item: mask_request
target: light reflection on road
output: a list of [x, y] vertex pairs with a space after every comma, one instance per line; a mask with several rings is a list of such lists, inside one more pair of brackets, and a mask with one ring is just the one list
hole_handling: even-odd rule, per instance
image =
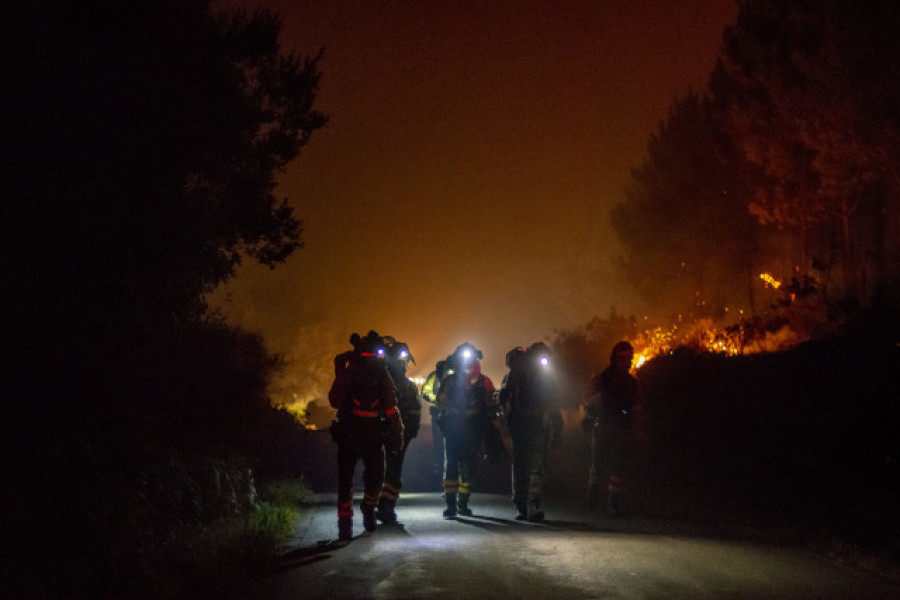
[[412, 598], [648, 598], [683, 599], [708, 598], [819, 598], [824, 600], [852, 598], [900, 598], [900, 594], [866, 575], [835, 565], [809, 553], [758, 542], [722, 539], [704, 533], [692, 525], [635, 518], [614, 519], [584, 513], [560, 503], [548, 506], [548, 520], [539, 524], [517, 522], [507, 496], [493, 494], [472, 495], [473, 518], [442, 519], [443, 501], [437, 493], [403, 495], [397, 509], [403, 527], [381, 527], [373, 533], [363, 533], [360, 521], [356, 523], [356, 538], [348, 543], [335, 543], [337, 531], [333, 494], [319, 496], [298, 523], [294, 554], [308, 548], [318, 551], [320, 560], [302, 561], [269, 579], [255, 597], [270, 600], [293, 598]]

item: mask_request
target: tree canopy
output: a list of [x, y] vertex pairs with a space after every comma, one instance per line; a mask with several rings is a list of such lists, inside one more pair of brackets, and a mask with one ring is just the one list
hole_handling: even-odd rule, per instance
[[0, 30], [0, 48], [5, 59], [0, 133], [5, 149], [0, 182], [3, 261], [4, 395], [0, 408], [2, 455], [12, 457], [1, 512], [17, 517], [6, 532], [12, 555], [22, 562], [22, 589], [45, 595], [128, 597], [120, 587], [152, 594], [142, 587], [173, 548], [167, 545], [180, 536], [187, 547], [217, 518], [223, 479], [241, 473], [242, 507], [253, 503], [250, 473], [296, 474], [295, 456], [302, 428], [288, 413], [270, 406], [267, 387], [280, 361], [270, 356], [260, 336], [230, 327], [206, 314], [203, 294], [232, 275], [245, 256], [274, 267], [302, 245], [302, 223], [287, 199], [276, 197], [277, 176], [327, 120], [316, 108], [320, 57], [304, 58], [280, 51], [278, 18], [269, 12], [214, 14], [206, 0], [41, 0], [8, 6]]
[[818, 1], [744, 0], [735, 23], [724, 32], [720, 59], [711, 76], [708, 93], [677, 98], [669, 115], [649, 141], [647, 161], [634, 170], [625, 201], [614, 208], [612, 221], [626, 250], [626, 275], [654, 308], [683, 313], [692, 293], [713, 309], [737, 298], [741, 305], [754, 304], [752, 277], [770, 270], [796, 288], [819, 290], [827, 303], [846, 307], [898, 301], [900, 257], [900, 180], [897, 167], [900, 154], [900, 43], [895, 33], [900, 26], [900, 7], [875, 0], [828, 0]]
[[648, 142], [648, 156], [645, 162], [634, 170], [625, 200], [613, 209], [612, 222], [626, 249], [625, 276], [655, 309], [698, 316], [719, 313], [730, 303], [751, 304], [746, 295], [752, 262], [759, 259], [755, 224], [746, 210], [746, 191], [739, 173], [739, 159], [716, 121], [707, 97], [691, 93], [675, 101], [666, 120]]
[[18, 319], [32, 325], [59, 317], [54, 330], [84, 323], [86, 331], [108, 322], [131, 326], [189, 318], [203, 310], [202, 294], [232, 275], [244, 255], [274, 267], [301, 245], [301, 222], [286, 199], [275, 197], [276, 177], [327, 119], [313, 107], [319, 80], [318, 57], [304, 59], [279, 51], [279, 19], [271, 13], [213, 14], [205, 0], [140, 0], [133, 2], [22, 2], [5, 21], [4, 36], [10, 68], [2, 130], [10, 152], [3, 179], [7, 268]]
[[[887, 198], [900, 194], [897, 164], [900, 150], [900, 48], [896, 34], [900, 21], [900, 9], [895, 4], [869, 0], [830, 0], [819, 2], [784, 2], [772, 0], [748, 0], [742, 3], [736, 23], [725, 32], [721, 59], [712, 79], [711, 88], [735, 143], [749, 163], [756, 167], [755, 190], [748, 209], [764, 224], [800, 230], [808, 242], [819, 236], [818, 247], [810, 249], [821, 261], [837, 263], [844, 277], [843, 294], [864, 299], [865, 294], [857, 275], [866, 268], [866, 256], [884, 255], [885, 247], [859, 246], [867, 238], [884, 239], [884, 234], [873, 228], [871, 214], [885, 211]], [[841, 248], [834, 257], [828, 256], [830, 247]]]

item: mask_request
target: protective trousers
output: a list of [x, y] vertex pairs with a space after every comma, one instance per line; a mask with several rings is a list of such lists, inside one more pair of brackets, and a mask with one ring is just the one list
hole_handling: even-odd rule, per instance
[[592, 435], [591, 461], [588, 486], [589, 492], [589, 504], [595, 504], [601, 491], [606, 493], [607, 508], [614, 512], [618, 512], [620, 496], [622, 489], [623, 474], [628, 436], [622, 433], [605, 430], [598, 427], [593, 430]]
[[384, 479], [378, 502], [378, 518], [385, 522], [396, 522], [396, 515], [394, 511], [402, 486], [402, 469], [405, 456], [411, 440], [404, 435], [403, 445], [399, 453], [387, 453], [385, 461], [385, 468]]
[[383, 485], [385, 469], [385, 457], [383, 433], [377, 423], [371, 426], [360, 426], [348, 428], [347, 434], [343, 440], [338, 443], [338, 505], [339, 527], [342, 519], [352, 519], [353, 486], [354, 474], [357, 462], [363, 460], [363, 470], [364, 496], [359, 506], [367, 520], [370, 513], [374, 520], [374, 510]]
[[466, 419], [458, 418], [445, 420], [445, 437], [446, 457], [444, 477], [444, 489], [449, 509], [451, 495], [454, 500], [458, 492], [463, 499], [463, 503], [467, 505], [474, 473], [481, 433], [480, 422], [473, 419]]
[[540, 509], [542, 489], [547, 470], [548, 436], [545, 430], [541, 428], [530, 428], [528, 430], [512, 434], [512, 474], [513, 502], [520, 515], [528, 515], [529, 508], [532, 512]]

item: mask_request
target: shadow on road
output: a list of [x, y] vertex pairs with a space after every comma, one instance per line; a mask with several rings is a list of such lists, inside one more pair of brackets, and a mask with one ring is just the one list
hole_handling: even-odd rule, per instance
[[344, 547], [350, 542], [340, 541], [322, 541], [312, 546], [292, 549], [283, 554], [273, 566], [273, 571], [277, 573], [309, 565], [324, 560], [331, 558], [330, 552]]
[[529, 527], [525, 524], [520, 522], [497, 518], [485, 517], [475, 515], [472, 517], [457, 517], [452, 519], [459, 523], [490, 531], [498, 532], [508, 532], [511, 527], [525, 529]]

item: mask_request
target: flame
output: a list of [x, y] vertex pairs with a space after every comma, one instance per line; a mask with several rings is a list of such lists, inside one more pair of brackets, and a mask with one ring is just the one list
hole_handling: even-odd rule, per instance
[[645, 330], [630, 340], [635, 350], [635, 358], [631, 372], [635, 372], [655, 357], [668, 354], [680, 347], [727, 356], [747, 355], [780, 350], [799, 343], [803, 337], [786, 325], [775, 331], [767, 331], [753, 335], [748, 330], [747, 322], [742, 317], [738, 323], [729, 327], [716, 325], [709, 319], [701, 319], [687, 323], [680, 321], [671, 325], [668, 329], [660, 327]]
[[[686, 321], [684, 315], [678, 315], [676, 322], [667, 327], [649, 327], [629, 340], [635, 349], [635, 358], [631, 372], [635, 372], [655, 357], [670, 353], [680, 346], [700, 351], [729, 356], [744, 355], [783, 350], [809, 338], [785, 323], [775, 330], [761, 328], [753, 316], [748, 321], [743, 308], [725, 306], [725, 313], [737, 317], [738, 321], [730, 325], [715, 325], [711, 319], [701, 319]], [[780, 289], [782, 282], [769, 273], [765, 272], [758, 275], [767, 288]], [[696, 292], [696, 305], [704, 304], [700, 292]], [[796, 294], [791, 293], [787, 296], [792, 302], [796, 300]], [[645, 325], [650, 323], [649, 317], [644, 316]]]
[[774, 278], [771, 274], [767, 273], [760, 273], [759, 278], [766, 282], [767, 285], [771, 285], [774, 289], [778, 289], [782, 284], [782, 282]]

